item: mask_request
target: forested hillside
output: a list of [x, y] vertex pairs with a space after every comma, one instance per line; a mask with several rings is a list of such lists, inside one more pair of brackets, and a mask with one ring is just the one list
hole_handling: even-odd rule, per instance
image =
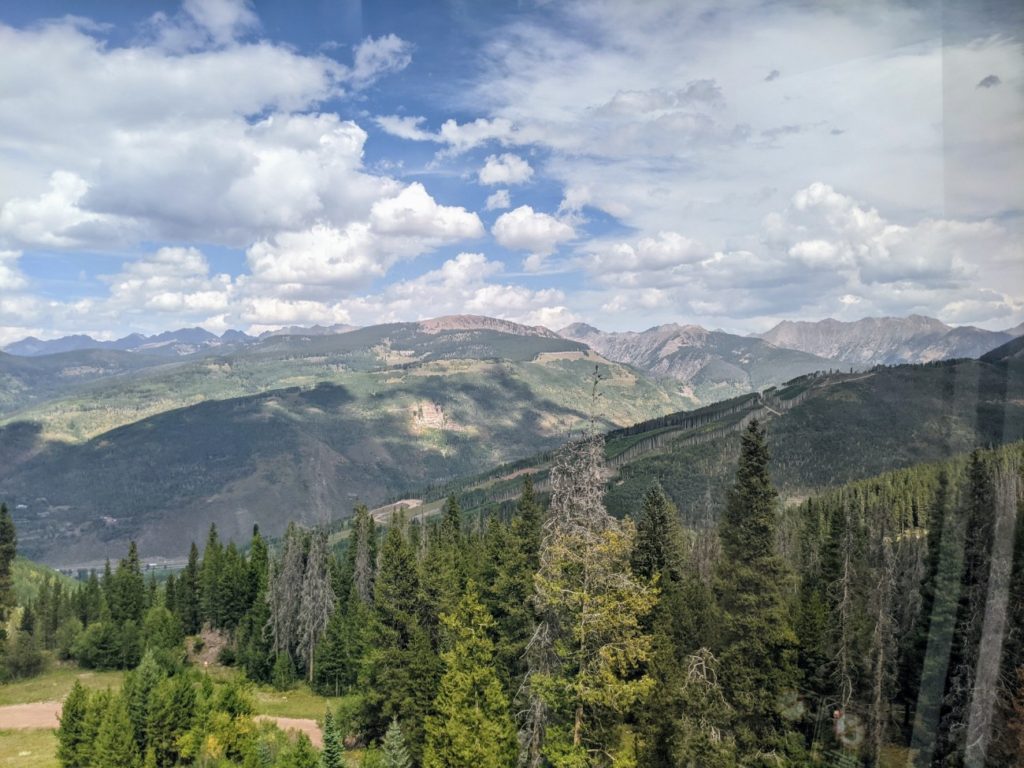
[[[342, 745], [365, 748], [365, 767], [400, 744], [414, 766], [610, 766], [624, 761], [654, 768], [863, 764], [873, 766], [1015, 765], [1024, 728], [1024, 443], [918, 466], [842, 486], [783, 509], [768, 475], [772, 462], [763, 427], [754, 421], [743, 430], [739, 466], [725, 496], [723, 519], [712, 531], [687, 527], [656, 483], [636, 495], [624, 521], [609, 516], [602, 502], [608, 478], [601, 438], [580, 439], [559, 452], [552, 472], [550, 502], [540, 505], [528, 480], [509, 518], [466, 516], [453, 496], [438, 519], [421, 524], [396, 516], [381, 530], [362, 507], [335, 546], [325, 529], [292, 527], [271, 547], [257, 532], [245, 555], [211, 530], [203, 550], [193, 546], [186, 569], [160, 587], [146, 587], [134, 547], [120, 564], [69, 600], [45, 589], [32, 607], [36, 614], [80, 623], [71, 640], [34, 629], [43, 647], [62, 647], [82, 664], [99, 668], [135, 666], [146, 648], [163, 649], [142, 664], [134, 679], [176, 677], [163, 658], [183, 632], [217, 629], [230, 640], [220, 659], [285, 689], [302, 677], [323, 692], [346, 694], [345, 704], [324, 721], [324, 765], [342, 766]], [[152, 722], [119, 748], [140, 755], [153, 748], [157, 765], [200, 759], [207, 747], [190, 740], [152, 740], [165, 727], [184, 735], [188, 726], [150, 709]], [[263, 737], [254, 732], [236, 742], [236, 764]], [[61, 743], [84, 741], [62, 728]]]
[[[13, 415], [0, 430], [0, 492], [10, 503], [22, 532], [23, 551], [50, 562], [66, 565], [99, 560], [135, 537], [148, 556], [173, 554], [182, 533], [198, 537], [212, 519], [232, 538], [245, 538], [255, 521], [276, 536], [290, 514], [311, 523], [340, 514], [358, 500], [377, 505], [392, 495], [475, 472], [555, 445], [587, 419], [589, 376], [597, 364], [606, 376], [601, 417], [605, 427], [624, 425], [683, 407], [690, 402], [675, 385], [654, 381], [625, 366], [608, 362], [578, 344], [528, 329], [516, 332], [403, 324], [322, 337], [271, 337], [252, 354], [157, 367], [130, 378], [106, 379], [74, 396]], [[36, 366], [51, 358], [24, 358]]]

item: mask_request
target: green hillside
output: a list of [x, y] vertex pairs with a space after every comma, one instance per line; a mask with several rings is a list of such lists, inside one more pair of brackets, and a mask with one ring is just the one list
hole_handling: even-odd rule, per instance
[[[881, 367], [865, 373], [802, 376], [781, 388], [739, 397], [693, 411], [673, 414], [607, 434], [606, 453], [616, 473], [610, 482], [607, 503], [613, 514], [625, 515], [639, 494], [658, 480], [691, 525], [717, 518], [735, 471], [739, 448], [739, 429], [754, 417], [767, 421], [773, 479], [788, 500], [799, 500], [813, 491], [919, 463], [943, 460], [980, 446], [994, 446], [1024, 438], [1024, 373], [1015, 361], [961, 360], [930, 364]], [[460, 491], [469, 507], [506, 502], [515, 495], [523, 470], [529, 468], [542, 490], [545, 486], [548, 456], [542, 454], [465, 482], [436, 487], [427, 498], [441, 497], [450, 490]]]
[[[678, 409], [689, 401], [671, 384], [652, 381], [624, 366], [610, 363], [568, 340], [480, 331], [406, 334], [403, 328], [322, 338], [271, 340], [260, 354], [197, 361], [106, 385], [48, 405], [46, 410], [23, 413], [0, 429], [0, 495], [14, 507], [24, 552], [46, 561], [67, 565], [91, 561], [121, 550], [128, 537], [138, 537], [143, 555], [180, 554], [182, 537], [201, 539], [211, 520], [229, 537], [247, 538], [254, 522], [275, 534], [289, 517], [310, 521], [346, 515], [358, 499], [374, 505], [396, 494], [462, 476], [557, 445], [588, 416], [591, 375], [597, 363], [605, 376], [601, 417], [608, 428]], [[148, 403], [166, 404], [176, 398], [202, 400], [124, 424], [82, 440], [55, 440], [52, 433], [88, 412], [130, 418]], [[222, 392], [284, 380], [289, 386], [220, 399]], [[368, 343], [388, 339], [383, 349], [367, 348]]]

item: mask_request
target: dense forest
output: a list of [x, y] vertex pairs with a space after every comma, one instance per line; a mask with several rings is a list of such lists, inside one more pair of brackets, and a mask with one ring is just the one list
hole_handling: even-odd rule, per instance
[[[609, 478], [601, 437], [573, 441], [558, 454], [550, 474], [550, 493], [539, 499], [527, 478], [513, 514], [468, 520], [453, 496], [434, 521], [395, 519], [380, 527], [362, 506], [341, 533], [290, 526], [281, 541], [267, 542], [256, 529], [244, 552], [211, 529], [203, 550], [193, 545], [185, 569], [161, 583], [145, 579], [134, 544], [125, 558], [76, 589], [46, 581], [3, 645], [6, 676], [31, 675], [43, 647], [87, 667], [133, 669], [120, 692], [90, 693], [77, 686], [65, 703], [59, 735], [61, 764], [67, 767], [209, 765], [345, 766], [648, 766], [652, 768], [816, 765], [1021, 766], [1024, 753], [1024, 515], [1020, 514], [1024, 446], [1017, 444], [851, 483], [783, 509], [772, 483], [764, 428], [755, 421], [743, 432], [739, 465], [717, 528], [690, 530], [658, 484], [645, 489], [626, 519], [611, 517], [603, 504]], [[285, 690], [299, 678], [344, 702], [323, 720], [323, 752], [255, 721], [244, 683], [218, 687], [187, 661], [182, 640], [206, 627], [227, 639], [219, 661]], [[14, 550], [14, 526], [5, 510], [0, 517], [0, 611], [13, 603], [8, 574]], [[346, 762], [356, 747], [362, 763]]]

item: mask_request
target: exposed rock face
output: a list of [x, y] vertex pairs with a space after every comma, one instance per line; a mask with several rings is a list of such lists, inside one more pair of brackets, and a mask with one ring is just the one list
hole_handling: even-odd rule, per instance
[[607, 333], [586, 324], [578, 323], [565, 327], [559, 332], [563, 337], [585, 343], [608, 359], [629, 364], [656, 375], [673, 378], [692, 386], [697, 397], [702, 400], [746, 392], [781, 383], [802, 374], [834, 367], [835, 363], [797, 350], [781, 349], [759, 339], [704, 329], [700, 326], [671, 324], [657, 326], [642, 332]]
[[977, 357], [1011, 339], [1011, 333], [989, 331], [971, 326], [951, 327], [934, 318], [912, 315], [905, 318], [890, 317], [866, 318], [852, 322], [827, 319], [815, 322], [797, 321], [784, 321], [759, 337], [777, 346], [799, 350], [834, 360], [863, 365], [929, 362], [948, 358]]
[[501, 319], [484, 316], [472, 315], [450, 315], [422, 321], [418, 323], [420, 330], [427, 333], [439, 333], [445, 331], [474, 330], [489, 330], [504, 333], [525, 336], [538, 336], [548, 338], [559, 338], [558, 334], [542, 326], [528, 326]]

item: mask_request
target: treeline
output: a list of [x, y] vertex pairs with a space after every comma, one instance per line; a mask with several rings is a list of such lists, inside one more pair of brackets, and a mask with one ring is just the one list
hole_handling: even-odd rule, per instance
[[[346, 538], [332, 545], [326, 530], [291, 527], [272, 551], [257, 530], [246, 553], [220, 542], [213, 528], [202, 554], [193, 546], [188, 566], [161, 589], [143, 580], [134, 550], [112, 570], [82, 587], [98, 608], [70, 617], [84, 625], [71, 650], [85, 663], [131, 666], [124, 639], [137, 626], [135, 652], [151, 654], [150, 666], [176, 670], [177, 633], [219, 628], [231, 639], [220, 660], [240, 666], [250, 678], [287, 688], [300, 676], [322, 693], [345, 696], [325, 727], [324, 768], [341, 766], [341, 744], [366, 747], [363, 766], [387, 764], [383, 753], [404, 755], [404, 766], [559, 767], [633, 765], [655, 768], [883, 764], [882, 756], [922, 768], [1020, 765], [1024, 749], [1024, 516], [1021, 512], [1023, 448], [1018, 444], [942, 465], [917, 467], [850, 484], [783, 510], [771, 480], [764, 428], [754, 421], [742, 435], [738, 469], [717, 530], [690, 531], [658, 485], [645, 490], [631, 518], [616, 520], [603, 506], [609, 475], [600, 438], [574, 441], [559, 453], [550, 474], [550, 502], [542, 508], [527, 478], [514, 514], [466, 521], [454, 496], [433, 521], [395, 519], [381, 532], [365, 508], [357, 508]], [[117, 627], [122, 654], [81, 654]], [[139, 757], [145, 760], [150, 742], [135, 740]], [[149, 632], [159, 616], [168, 633]]]

